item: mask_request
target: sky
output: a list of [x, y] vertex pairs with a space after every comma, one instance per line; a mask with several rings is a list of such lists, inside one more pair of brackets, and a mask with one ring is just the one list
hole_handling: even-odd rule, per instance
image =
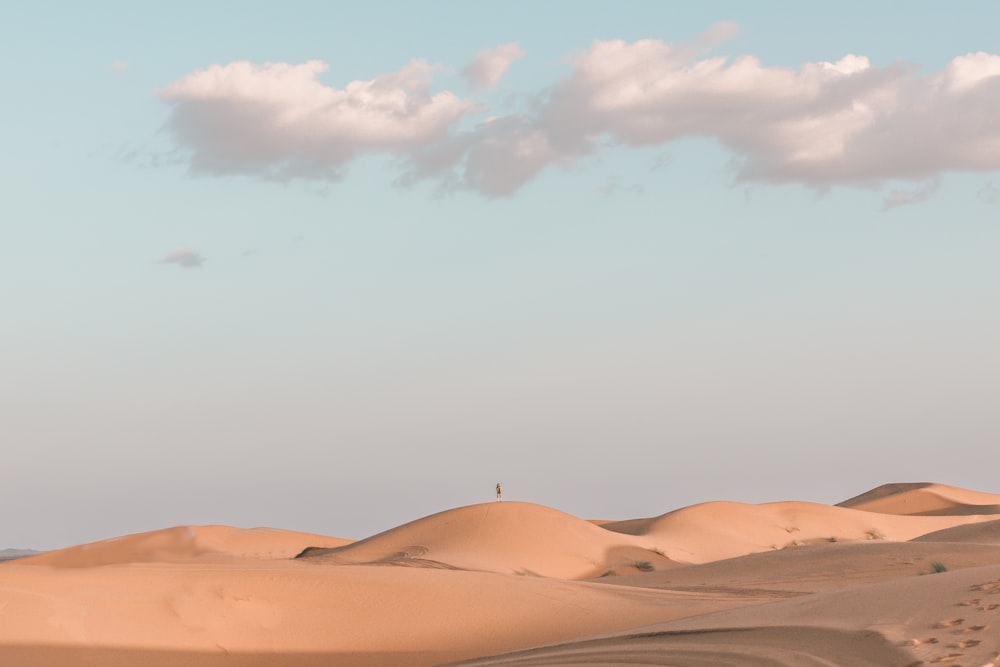
[[497, 480], [508, 498], [546, 504], [585, 518], [635, 518], [710, 500], [838, 502], [885, 482], [934, 481], [998, 493], [1000, 365], [1000, 8], [996, 2], [598, 2], [436, 2], [13, 2], [2, 10], [0, 322], [0, 546], [46, 549], [182, 524], [269, 526], [359, 538], [446, 508], [491, 500]]

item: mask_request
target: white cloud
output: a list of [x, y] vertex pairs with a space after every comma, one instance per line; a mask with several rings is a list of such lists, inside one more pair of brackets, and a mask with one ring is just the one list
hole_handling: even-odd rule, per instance
[[172, 264], [186, 268], [198, 268], [204, 264], [205, 258], [198, 252], [189, 248], [183, 248], [170, 253], [161, 260], [161, 263]]
[[[798, 183], [821, 190], [837, 185], [876, 187], [892, 179], [924, 184], [912, 192], [899, 190], [886, 196], [887, 208], [907, 203], [944, 172], [1000, 170], [1000, 56], [980, 52], [955, 57], [942, 71], [922, 74], [917, 66], [901, 62], [876, 67], [863, 55], [849, 54], [833, 62], [806, 62], [794, 68], [768, 65], [749, 55], [732, 58], [704, 55], [704, 49], [739, 32], [734, 24], [718, 24], [701, 36], [695, 46], [675, 47], [659, 40], [597, 41], [571, 61], [571, 74], [526, 100], [522, 111], [487, 118], [472, 127], [463, 121], [487, 109], [450, 91], [431, 93], [431, 67], [419, 59], [392, 73], [336, 88], [318, 80], [327, 67], [322, 62], [217, 65], [193, 73], [171, 84], [160, 94], [172, 107], [169, 125], [181, 146], [190, 151], [193, 168], [218, 172], [241, 172], [268, 178], [304, 177], [335, 180], [353, 157], [375, 151], [400, 156], [404, 171], [397, 181], [405, 184], [425, 179], [494, 196], [510, 196], [551, 165], [567, 165], [598, 151], [608, 140], [628, 146], [662, 146], [686, 137], [715, 139], [733, 153], [737, 181]], [[515, 43], [481, 52], [465, 72], [473, 84], [492, 86], [521, 52]]]
[[609, 134], [631, 145], [659, 145], [687, 136], [714, 137], [749, 159], [758, 158], [772, 170], [799, 170], [839, 159], [847, 150], [851, 138], [875, 122], [877, 115], [896, 103], [893, 95], [885, 90], [883, 72], [873, 72], [866, 58], [850, 55], [835, 63], [806, 63], [798, 70], [764, 66], [753, 56], [742, 56], [732, 61], [719, 57], [696, 60], [660, 41], [646, 40], [632, 43], [617, 41], [597, 42], [576, 60], [573, 75], [555, 89], [542, 120], [555, 137], [565, 137], [557, 143], [575, 152], [591, 150], [594, 138]]
[[512, 42], [494, 48], [480, 51], [472, 62], [463, 69], [462, 73], [471, 87], [476, 88], [494, 88], [513, 62], [525, 55], [517, 44]]
[[315, 60], [302, 64], [233, 62], [227, 65], [214, 65], [183, 77], [161, 92], [161, 98], [173, 106], [168, 124], [181, 144], [193, 151], [192, 166], [203, 171], [252, 173], [278, 179], [298, 177], [337, 178], [342, 166], [357, 155], [369, 152], [404, 153], [446, 137], [450, 127], [473, 109], [473, 103], [448, 92], [430, 93], [432, 67], [417, 59], [397, 71], [364, 81], [352, 81], [341, 89], [321, 83], [318, 76], [327, 70], [327, 64]]
[[126, 61], [117, 60], [112, 62], [110, 66], [112, 70], [119, 71], [124, 71], [128, 69], [129, 65]]
[[948, 87], [951, 92], [962, 92], [975, 87], [983, 82], [1000, 77], [1000, 56], [981, 52], [976, 52], [953, 59], [946, 68], [945, 73]]
[[[796, 69], [766, 66], [753, 56], [697, 58], [657, 40], [597, 41], [574, 61], [573, 75], [555, 87], [538, 120], [563, 154], [580, 156], [596, 150], [599, 138], [610, 136], [632, 146], [657, 146], [685, 137], [713, 137], [731, 150], [739, 160], [738, 178], [745, 181], [796, 182], [823, 189], [833, 185], [876, 185], [890, 179], [926, 180], [948, 170], [1000, 170], [1000, 78], [992, 75], [993, 59], [981, 53], [954, 59], [947, 73], [918, 76], [914, 66], [900, 63], [874, 68], [866, 57], [850, 54], [835, 62], [805, 63]], [[948, 76], [963, 82], [956, 87], [944, 84]]]

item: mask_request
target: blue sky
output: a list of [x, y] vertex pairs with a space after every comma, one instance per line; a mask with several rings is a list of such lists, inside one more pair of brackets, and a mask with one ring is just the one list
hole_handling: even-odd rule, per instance
[[182, 523], [264, 524], [356, 538], [447, 507], [487, 500], [498, 478], [510, 495], [597, 519], [652, 515], [708, 499], [838, 501], [883, 482], [934, 480], [988, 491], [996, 485], [1000, 244], [1000, 10], [995, 3], [834, 3], [546, 3], [524, 10], [506, 3], [213, 3], [52, 3], [9, 5], [0, 24], [3, 56], [2, 152], [0, 386], [0, 499], [7, 508], [0, 546], [46, 548]]

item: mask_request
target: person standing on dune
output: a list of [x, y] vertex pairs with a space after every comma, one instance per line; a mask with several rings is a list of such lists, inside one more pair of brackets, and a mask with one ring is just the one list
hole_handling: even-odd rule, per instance
[[498, 482], [496, 485], [496, 490], [497, 502], [501, 502], [502, 500], [502, 491], [503, 491], [501, 483]]

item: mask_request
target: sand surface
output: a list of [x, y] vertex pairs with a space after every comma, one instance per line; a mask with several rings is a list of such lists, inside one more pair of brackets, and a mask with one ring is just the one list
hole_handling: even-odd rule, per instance
[[242, 529], [225, 526], [181, 526], [124, 536], [49, 552], [16, 561], [18, 565], [46, 565], [56, 567], [78, 568], [141, 562], [158, 563], [227, 562], [248, 559], [285, 559], [293, 557], [310, 546], [337, 547], [349, 544], [351, 540], [307, 533], [267, 528]]
[[590, 521], [550, 508], [522, 502], [491, 503], [447, 510], [358, 541], [292, 531], [204, 526], [176, 527], [79, 546], [0, 564], [0, 665], [193, 665], [606, 665], [619, 664], [714, 665], [966, 665], [1000, 667], [1000, 521], [990, 508], [1000, 507], [1000, 496], [930, 483], [885, 485], [835, 506], [793, 501], [755, 505], [712, 501], [645, 519]]

